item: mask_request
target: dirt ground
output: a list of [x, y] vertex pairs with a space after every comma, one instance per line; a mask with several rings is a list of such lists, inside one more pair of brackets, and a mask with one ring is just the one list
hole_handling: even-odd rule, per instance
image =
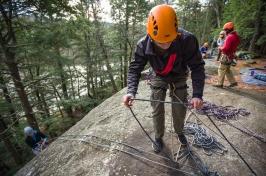
[[[236, 81], [238, 82], [238, 86], [232, 89], [227, 90], [230, 91], [236, 94], [243, 95], [250, 98], [260, 102], [266, 104], [266, 86], [260, 86], [248, 84], [244, 83], [241, 78], [240, 71], [241, 69], [246, 67], [257, 68], [265, 68], [266, 64], [266, 58], [258, 58], [253, 60], [256, 63], [250, 64], [243, 60], [238, 60], [236, 68], [235, 66], [231, 68], [235, 76]], [[217, 75], [218, 63], [215, 62], [214, 59], [208, 59], [210, 60], [205, 60], [206, 64], [206, 70], [207, 76], [206, 83], [209, 84], [216, 84], [217, 80], [218, 80]], [[225, 85], [226, 85], [230, 84], [229, 83], [225, 78]]]

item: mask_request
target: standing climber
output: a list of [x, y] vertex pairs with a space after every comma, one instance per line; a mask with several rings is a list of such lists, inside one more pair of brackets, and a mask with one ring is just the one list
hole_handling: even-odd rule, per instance
[[222, 88], [224, 83], [224, 80], [225, 76], [226, 76], [230, 84], [228, 87], [232, 87], [237, 86], [237, 83], [230, 68], [233, 63], [234, 63], [234, 59], [236, 58], [235, 53], [240, 42], [240, 41], [239, 37], [237, 33], [234, 29], [234, 25], [233, 22], [226, 22], [223, 28], [226, 34], [226, 38], [223, 46], [219, 47], [219, 49], [221, 52], [220, 63], [218, 69], [218, 83], [215, 85], [213, 86]]
[[[203, 103], [202, 99], [204, 86], [205, 73], [204, 72], [204, 62], [201, 56], [197, 39], [194, 35], [189, 32], [182, 29], [178, 28], [178, 23], [175, 11], [171, 6], [164, 4], [152, 8], [148, 16], [146, 27], [147, 31], [147, 35], [141, 39], [138, 43], [135, 51], [134, 58], [130, 64], [128, 74], [128, 86], [127, 93], [123, 98], [124, 105], [128, 107], [132, 105], [133, 100], [137, 93], [138, 86], [141, 73], [148, 61], [149, 62], [155, 76], [151, 78], [150, 84], [151, 92], [151, 100], [159, 100], [164, 101], [166, 97], [166, 92], [169, 87], [172, 102], [180, 102], [187, 103], [187, 86], [186, 82], [189, 74], [189, 69], [191, 70], [191, 74], [193, 89], [191, 103], [194, 108], [201, 108]], [[165, 125], [165, 111], [163, 103], [155, 102], [151, 102], [153, 122], [155, 134], [155, 142], [152, 146], [155, 152], [160, 152], [163, 148], [163, 140]], [[186, 145], [187, 143], [187, 139], [183, 133], [184, 121], [186, 113], [186, 107], [181, 104], [172, 104], [172, 114], [175, 133], [176, 133], [181, 144]]]

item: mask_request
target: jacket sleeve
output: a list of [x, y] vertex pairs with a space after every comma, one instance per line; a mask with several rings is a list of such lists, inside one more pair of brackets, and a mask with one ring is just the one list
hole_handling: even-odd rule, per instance
[[137, 92], [139, 81], [139, 80], [141, 76], [141, 72], [142, 72], [144, 68], [147, 63], [147, 59], [144, 54], [144, 48], [142, 44], [142, 43], [139, 42], [137, 45], [134, 55], [134, 57], [130, 64], [129, 68], [127, 81], [128, 87], [127, 93], [132, 95], [135, 96]]
[[202, 98], [203, 94], [204, 87], [205, 81], [205, 71], [204, 67], [205, 63], [202, 58], [201, 54], [198, 49], [199, 47], [198, 41], [197, 40], [195, 36], [191, 35], [185, 40], [184, 45], [184, 58], [185, 62], [188, 66], [190, 69], [191, 73], [192, 85], [193, 89], [193, 93], [192, 97]]

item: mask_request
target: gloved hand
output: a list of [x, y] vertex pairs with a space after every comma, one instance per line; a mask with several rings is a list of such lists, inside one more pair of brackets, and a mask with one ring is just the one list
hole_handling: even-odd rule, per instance
[[133, 100], [131, 100], [135, 97], [131, 94], [127, 94], [123, 96], [123, 100], [122, 100], [124, 105], [127, 107], [129, 107], [133, 105], [132, 102], [133, 104]]
[[193, 108], [197, 109], [201, 109], [203, 104], [203, 100], [199, 98], [194, 97], [194, 98], [191, 99], [190, 103], [192, 104]]

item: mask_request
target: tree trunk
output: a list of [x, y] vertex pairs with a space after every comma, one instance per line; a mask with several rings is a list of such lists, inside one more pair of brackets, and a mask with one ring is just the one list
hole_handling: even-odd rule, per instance
[[40, 93], [42, 104], [43, 102], [44, 112], [45, 110], [45, 115], [46, 117], [50, 117], [49, 107], [48, 106], [46, 102], [45, 96], [43, 91], [41, 91]]
[[107, 73], [112, 85], [113, 89], [113, 91], [114, 93], [118, 91], [117, 86], [116, 86], [112, 72], [112, 69], [110, 65], [109, 59], [106, 48], [105, 49], [104, 42], [101, 36], [98, 35], [99, 43], [103, 53], [103, 55], [105, 59], [105, 64], [107, 68]]
[[[45, 96], [42, 86], [41, 87], [39, 80], [37, 83], [37, 89], [40, 95], [40, 97], [42, 104], [44, 113], [46, 117], [50, 117], [49, 107], [48, 106], [46, 102]], [[39, 77], [40, 75], [40, 66], [37, 66], [36, 69], [36, 76]], [[39, 88], [41, 89], [39, 92]]]
[[[45, 113], [44, 109], [42, 105], [42, 101], [40, 95], [37, 85], [39, 84], [37, 83], [33, 85], [33, 88], [36, 96], [37, 102], [37, 106], [36, 106], [38, 110], [42, 116], [46, 114]], [[30, 74], [32, 82], [33, 80], [34, 82], [34, 76], [30, 67], [29, 70], [28, 70]], [[38, 77], [38, 73], [36, 73], [37, 75]]]
[[220, 28], [221, 28], [221, 17], [220, 19], [221, 16], [218, 2], [216, 0], [214, 3], [214, 10], [216, 15], [216, 19], [217, 27]]
[[[62, 118], [64, 118], [64, 114], [62, 110], [61, 109], [58, 99], [58, 96], [59, 94], [55, 86], [52, 84], [52, 86], [54, 90], [54, 95], [56, 100], [56, 104], [58, 109], [60, 113]], [[59, 98], [61, 99], [60, 95]]]
[[11, 58], [7, 58], [9, 61], [6, 62], [7, 65], [11, 74], [12, 78], [16, 88], [16, 90], [22, 103], [26, 118], [27, 118], [27, 122], [28, 122], [30, 126], [37, 130], [39, 130], [39, 127], [37, 121], [35, 117], [31, 106], [29, 102], [28, 97], [26, 93], [18, 70], [17, 63], [13, 62], [11, 62], [15, 60]]
[[[5, 62], [8, 67], [9, 70], [17, 92], [21, 102], [29, 125], [38, 130], [39, 130], [39, 127], [31, 106], [29, 102], [28, 97], [25, 91], [19, 72], [16, 61], [15, 54], [8, 46], [11, 45], [16, 46], [17, 44], [15, 33], [12, 22], [13, 17], [12, 15], [17, 12], [15, 12], [16, 7], [14, 9], [13, 4], [10, 0], [9, 6], [5, 8], [4, 8], [2, 4], [0, 2], [0, 11], [5, 23], [5, 28], [1, 29], [0, 36], [0, 42], [2, 49], [4, 57]], [[4, 31], [6, 31], [6, 34], [4, 34]]]
[[[69, 100], [69, 97], [67, 89], [67, 80], [65, 76], [65, 73], [63, 67], [62, 61], [58, 57], [57, 61], [57, 65], [59, 70], [61, 85], [63, 94], [65, 100]], [[69, 117], [73, 117], [73, 114], [71, 106], [67, 106], [66, 108], [65, 106], [65, 110]], [[56, 48], [56, 51], [59, 57], [60, 57], [61, 55], [59, 49], [60, 48]]]
[[[120, 61], [120, 74], [121, 86], [121, 90], [124, 86], [123, 82], [124, 84], [123, 78], [123, 57], [121, 54]], [[122, 50], [122, 46], [120, 42], [120, 46], [119, 44], [120, 48], [120, 50]]]
[[4, 121], [1, 117], [1, 114], [0, 116], [0, 137], [2, 141], [3, 141], [5, 146], [7, 150], [11, 155], [17, 165], [20, 165], [22, 162], [22, 160], [19, 153], [17, 152], [15, 148], [12, 144], [10, 140], [10, 136], [12, 135], [8, 135], [7, 136], [8, 132], [4, 132], [6, 133], [2, 134], [7, 128], [6, 127], [6, 125]]
[[262, 5], [261, 5], [258, 12], [257, 11], [255, 22], [254, 20], [255, 29], [254, 33], [250, 42], [250, 44], [248, 50], [248, 51], [253, 52], [255, 52], [256, 43], [259, 37], [261, 32], [260, 32], [262, 24], [263, 11], [264, 13], [265, 9], [265, 4], [264, 6]]
[[98, 20], [97, 14], [96, 7], [93, 6], [93, 3], [92, 5], [94, 21], [96, 29], [96, 37], [100, 46], [103, 55], [105, 60], [105, 64], [107, 68], [107, 73], [112, 85], [113, 89], [113, 91], [114, 93], [118, 91], [117, 86], [116, 86], [112, 72], [112, 68], [111, 68], [109, 59], [107, 50], [105, 46], [103, 38], [101, 32], [101, 28], [100, 24]]
[[[93, 82], [93, 78], [92, 73], [91, 75], [89, 69], [90, 67], [88, 63], [86, 65], [86, 80], [87, 92], [87, 96], [90, 98], [92, 98], [92, 96], [95, 96], [95, 91]], [[91, 96], [90, 90], [92, 91], [92, 95]]]
[[128, 42], [127, 44], [128, 38], [128, 33], [129, 17], [129, 8], [128, 6], [129, 0], [126, 0], [126, 10], [125, 17], [126, 15], [125, 23], [125, 27], [124, 34], [125, 32], [124, 41], [124, 67], [123, 72], [124, 70], [124, 77], [123, 75], [124, 80], [123, 81], [124, 83], [123, 84], [125, 88], [127, 85], [127, 80], [128, 64]]
[[202, 43], [208, 40], [205, 38], [205, 36], [207, 27], [207, 23], [209, 10], [207, 8], [206, 16], [205, 17], [203, 29], [202, 36], [201, 35], [202, 38], [201, 39]]
[[[87, 58], [86, 63], [86, 73], [87, 89], [87, 93], [88, 97], [93, 98], [91, 97], [93, 96], [91, 95], [95, 96], [95, 90], [93, 82], [93, 76], [94, 74], [92, 72], [92, 63], [91, 52], [91, 48], [89, 44], [90, 40], [90, 34], [85, 32], [84, 31], [84, 35], [86, 47], [86, 57], [87, 55], [86, 60]], [[92, 94], [92, 95], [90, 94], [90, 84], [92, 89]]]
[[5, 99], [8, 105], [9, 111], [11, 117], [13, 122], [15, 122], [16, 127], [17, 126], [19, 125], [19, 121], [17, 121], [17, 120], [15, 109], [13, 105], [12, 100], [8, 91], [8, 89], [4, 80], [4, 78], [0, 70], [0, 84], [2, 88]]
[[[62, 88], [63, 95], [66, 100], [69, 99], [67, 88], [66, 82], [67, 82], [65, 77], [65, 73], [64, 72], [62, 63], [60, 59], [57, 59], [57, 62], [58, 66], [57, 64], [59, 71], [61, 84], [61, 88]], [[60, 55], [59, 50], [58, 48], [58, 53], [60, 57]]]
[[[76, 97], [75, 92], [74, 84], [73, 77], [72, 73], [73, 75], [73, 73], [69, 65], [68, 66], [68, 67], [70, 75], [70, 81], [72, 92], [73, 99], [75, 99], [75, 95]], [[74, 65], [73, 64], [73, 66], [74, 66]]]

